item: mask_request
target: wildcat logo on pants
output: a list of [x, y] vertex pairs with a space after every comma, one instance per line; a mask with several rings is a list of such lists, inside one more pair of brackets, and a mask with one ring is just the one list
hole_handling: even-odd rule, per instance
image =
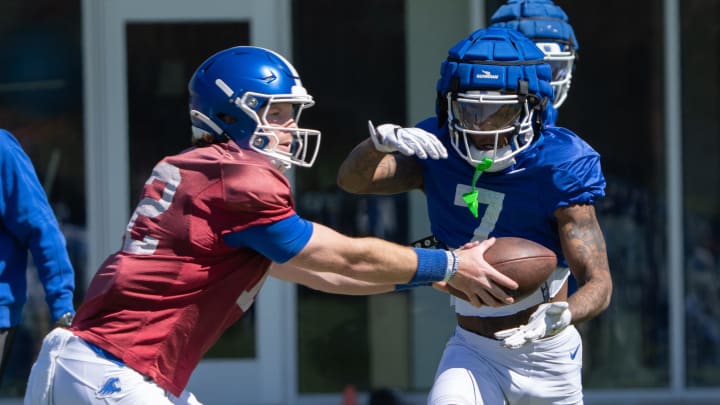
[[96, 393], [96, 398], [105, 398], [122, 391], [120, 384], [120, 379], [117, 377], [108, 377], [105, 381], [101, 387]]

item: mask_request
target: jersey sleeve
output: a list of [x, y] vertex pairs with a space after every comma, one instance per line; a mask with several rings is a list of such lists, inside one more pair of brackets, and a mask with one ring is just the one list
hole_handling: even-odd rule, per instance
[[563, 151], [555, 156], [556, 165], [552, 172], [552, 177], [555, 188], [555, 194], [556, 208], [577, 204], [594, 204], [605, 195], [606, 182], [600, 165], [600, 155], [576, 135], [572, 134], [565, 142], [561, 143]]
[[606, 183], [600, 167], [599, 156], [588, 156], [573, 162], [562, 169], [554, 173], [554, 179], [557, 186], [561, 191], [561, 197], [557, 207], [561, 207], [576, 204], [593, 204], [605, 195], [604, 191]]
[[280, 221], [267, 225], [260, 225], [251, 227], [243, 231], [230, 233], [225, 235], [224, 239], [227, 244], [234, 247], [249, 247], [259, 252], [274, 261], [280, 263], [284, 263], [291, 259], [303, 249], [312, 235], [313, 229], [312, 222], [303, 219], [296, 215], [294, 215]]

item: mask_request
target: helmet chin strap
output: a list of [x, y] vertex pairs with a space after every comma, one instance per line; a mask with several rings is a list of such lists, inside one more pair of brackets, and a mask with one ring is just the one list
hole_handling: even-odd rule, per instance
[[482, 159], [482, 163], [478, 164], [475, 168], [471, 185], [472, 190], [470, 192], [463, 194], [462, 198], [475, 218], [479, 217], [478, 216], [478, 192], [476, 187], [476, 183], [480, 176], [483, 172], [488, 170], [493, 164], [493, 160], [486, 157]]

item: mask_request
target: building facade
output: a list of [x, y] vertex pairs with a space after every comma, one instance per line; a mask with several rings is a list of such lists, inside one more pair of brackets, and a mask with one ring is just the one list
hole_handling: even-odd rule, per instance
[[[190, 145], [186, 84], [195, 67], [211, 53], [233, 45], [262, 45], [289, 56], [318, 104], [304, 115], [304, 126], [323, 130], [321, 153], [313, 168], [291, 171], [299, 213], [352, 235], [376, 235], [405, 244], [429, 234], [423, 196], [416, 194], [375, 197], [348, 195], [335, 186], [335, 173], [344, 156], [366, 136], [366, 120], [411, 125], [435, 112], [435, 82], [448, 48], [467, 33], [484, 25], [502, 0], [372, 0], [360, 2], [320, 0], [70, 0], [65, 2], [4, 0], [0, 12], [0, 126], [16, 134], [31, 157], [63, 227], [78, 275], [78, 301], [94, 271], [107, 254], [117, 249], [136, 197], [154, 162]], [[557, 123], [578, 133], [600, 152], [608, 183], [607, 196], [597, 209], [606, 238], [615, 287], [612, 305], [602, 316], [579, 326], [584, 340], [584, 380], [587, 404], [705, 404], [720, 402], [720, 131], [720, 7], [716, 0], [659, 0], [587, 2], [555, 0], [568, 14], [581, 47], [570, 96], [563, 106]], [[377, 389], [390, 388], [408, 403], [423, 404], [442, 350], [455, 322], [446, 296], [429, 288], [368, 297], [334, 296], [271, 279], [263, 289], [251, 315], [235, 325], [201, 363], [189, 386], [207, 404], [339, 404], [345, 392], [357, 392], [361, 402]], [[11, 364], [0, 392], [0, 404], [19, 403], [28, 371], [48, 324], [40, 288], [34, 288]]]

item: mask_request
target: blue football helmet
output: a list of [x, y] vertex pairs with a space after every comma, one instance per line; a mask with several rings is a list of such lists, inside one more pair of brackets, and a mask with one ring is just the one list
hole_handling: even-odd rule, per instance
[[450, 49], [446, 61], [442, 62], [440, 78], [437, 83], [438, 103], [437, 113], [440, 125], [447, 120], [452, 145], [458, 154], [473, 166], [492, 164], [486, 171], [500, 171], [514, 164], [516, 155], [527, 149], [533, 140], [535, 132], [542, 126], [542, 111], [552, 102], [553, 92], [550, 84], [551, 72], [550, 66], [544, 61], [544, 55], [532, 41], [515, 30], [503, 28], [490, 28], [477, 30]]
[[[315, 104], [313, 99], [306, 91], [295, 68], [283, 56], [264, 48], [248, 46], [237, 46], [216, 53], [203, 62], [194, 73], [188, 84], [190, 96], [189, 106], [194, 140], [209, 138], [216, 142], [230, 138], [240, 146], [269, 156], [278, 167], [286, 170], [292, 164], [304, 167], [312, 166], [319, 150], [320, 131], [268, 123], [266, 115], [272, 103], [289, 103], [293, 105], [294, 124], [298, 126], [302, 110]], [[289, 152], [280, 150], [277, 132], [291, 132], [293, 139]]]
[[567, 98], [571, 82], [574, 64], [579, 46], [567, 15], [561, 8], [549, 0], [510, 0], [503, 5], [491, 16], [490, 27], [505, 27], [515, 29], [534, 41], [539, 48], [544, 52], [546, 61], [550, 64], [553, 74], [551, 84], [554, 90], [554, 108], [559, 108]]

